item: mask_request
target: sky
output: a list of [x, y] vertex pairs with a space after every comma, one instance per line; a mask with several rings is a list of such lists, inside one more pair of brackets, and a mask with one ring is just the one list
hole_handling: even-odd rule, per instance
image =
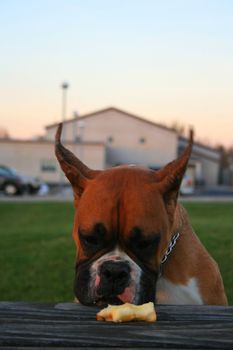
[[67, 93], [67, 118], [72, 117], [75, 111], [81, 115], [111, 106], [117, 107], [153, 121], [168, 125], [178, 122], [186, 127], [193, 126], [198, 140], [213, 145], [222, 144], [228, 147], [233, 145], [233, 1], [229, 0], [72, 0], [8, 0], [0, 2], [0, 128], [7, 129], [11, 137], [28, 138], [44, 134], [44, 126], [61, 120], [62, 110], [62, 95], [61, 82], [66, 81], [70, 84]]

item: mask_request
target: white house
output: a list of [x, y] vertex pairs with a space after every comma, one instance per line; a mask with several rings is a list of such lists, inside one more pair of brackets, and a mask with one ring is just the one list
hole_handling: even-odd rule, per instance
[[[178, 144], [178, 138], [175, 131], [163, 126], [144, 119], [116, 108], [109, 108], [85, 115], [81, 117], [68, 120], [64, 124], [63, 140], [69, 142], [100, 142], [105, 144], [106, 150], [105, 167], [115, 166], [113, 165], [128, 163], [141, 164], [150, 167], [158, 168], [177, 156]], [[54, 140], [57, 124], [46, 126], [47, 131], [46, 136], [46, 140]]]
[[[138, 164], [157, 169], [176, 158], [185, 146], [188, 141], [184, 138], [180, 138], [174, 130], [132, 114], [113, 107], [111, 107], [68, 120], [64, 122], [63, 131], [63, 143], [90, 167], [94, 169], [102, 169], [121, 164]], [[37, 140], [28, 140], [0, 139], [0, 164], [10, 166], [28, 175], [38, 176], [44, 181], [55, 184], [65, 178], [61, 176], [60, 170], [54, 154], [54, 138], [58, 123], [46, 126], [43, 139]], [[210, 186], [216, 185], [218, 180], [219, 162], [220, 156], [218, 151], [195, 142], [188, 171], [192, 171], [196, 180], [200, 182], [204, 180], [205, 185]]]

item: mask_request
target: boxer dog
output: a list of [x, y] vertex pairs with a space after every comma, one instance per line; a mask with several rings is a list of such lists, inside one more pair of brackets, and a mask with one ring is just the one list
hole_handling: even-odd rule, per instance
[[161, 304], [212, 304], [226, 305], [227, 301], [221, 276], [217, 265], [205, 249], [191, 227], [186, 211], [177, 201], [180, 186], [192, 149], [193, 138], [191, 132], [189, 144], [180, 157], [157, 171], [137, 166], [119, 166], [102, 171], [90, 169], [84, 164], [72, 153], [61, 144], [62, 123], [57, 128], [55, 147], [56, 156], [64, 173], [72, 185], [74, 196], [75, 215], [73, 229], [73, 236], [77, 249], [76, 267], [74, 289], [76, 300], [86, 305], [99, 305], [129, 303], [140, 304], [151, 301]]

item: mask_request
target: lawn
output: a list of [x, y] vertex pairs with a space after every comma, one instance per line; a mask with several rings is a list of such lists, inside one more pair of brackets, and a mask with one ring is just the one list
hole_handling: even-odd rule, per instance
[[[73, 281], [75, 257], [75, 250], [71, 235], [74, 210], [72, 203], [58, 203], [42, 202], [26, 203], [0, 202], [0, 300], [18, 300], [59, 302], [60, 301], [73, 301]], [[233, 304], [233, 276], [232, 272], [233, 260], [233, 203], [184, 203], [190, 214], [191, 222], [203, 243], [219, 264], [223, 277], [230, 304]]]

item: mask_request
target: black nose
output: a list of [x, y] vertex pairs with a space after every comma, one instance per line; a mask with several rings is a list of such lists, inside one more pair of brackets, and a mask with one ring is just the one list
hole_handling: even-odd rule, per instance
[[116, 295], [122, 293], [123, 291], [127, 286], [129, 282], [130, 272], [130, 267], [128, 263], [126, 262], [119, 262], [107, 261], [102, 264], [102, 265], [99, 272], [101, 280], [101, 284], [100, 288], [101, 294], [107, 294]]
[[100, 275], [104, 277], [107, 281], [112, 282], [122, 281], [123, 280], [128, 279], [130, 268], [128, 264], [124, 262], [113, 262], [109, 261], [102, 264], [100, 271]]

